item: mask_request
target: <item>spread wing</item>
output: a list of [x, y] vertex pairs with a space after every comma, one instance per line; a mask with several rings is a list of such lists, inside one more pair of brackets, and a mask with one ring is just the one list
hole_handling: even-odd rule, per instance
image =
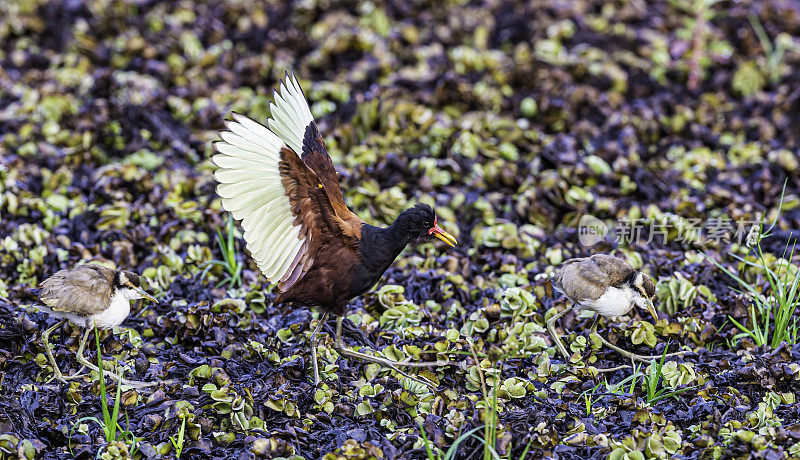
[[331, 238], [343, 236], [341, 222], [337, 217], [324, 189], [316, 173], [307, 166], [298, 155], [288, 147], [284, 147], [281, 151], [281, 160], [279, 168], [281, 172], [283, 186], [285, 190], [294, 216], [294, 224], [302, 227], [307, 238], [307, 249], [298, 255], [297, 266], [285, 275], [277, 287], [283, 292], [287, 290], [306, 273], [313, 263], [317, 250]]
[[87, 316], [104, 311], [108, 307], [112, 293], [112, 283], [114, 276], [113, 270], [94, 264], [86, 264], [71, 269], [59, 271], [52, 276], [40, 283], [39, 300], [54, 311], [72, 313], [82, 316]]
[[228, 131], [220, 131], [221, 140], [215, 142], [214, 147], [219, 154], [212, 157], [212, 162], [220, 168], [213, 175], [219, 183], [216, 190], [222, 199], [222, 204], [237, 220], [241, 220], [247, 247], [263, 274], [283, 292], [289, 289], [310, 269], [317, 251], [329, 238], [343, 235], [342, 226], [333, 209], [325, 189], [316, 173], [305, 164], [299, 156], [272, 131], [250, 118], [233, 113], [233, 121], [227, 122]]
[[218, 183], [217, 192], [221, 196], [223, 207], [232, 213], [234, 219], [241, 220], [247, 247], [259, 268], [269, 281], [276, 284], [288, 279], [308, 254], [311, 235], [306, 228], [295, 224], [295, 215], [282, 180], [288, 172], [280, 170], [281, 151], [287, 147], [277, 136], [262, 125], [247, 117], [233, 113], [234, 122], [226, 122], [228, 131], [220, 131], [220, 140], [213, 144], [219, 154], [212, 157], [212, 162], [220, 168], [213, 174]]
[[577, 258], [568, 260], [563, 263], [554, 276], [554, 287], [575, 302], [592, 301], [602, 296], [608, 286], [617, 286], [623, 283], [634, 270], [622, 259], [607, 254], [596, 254], [587, 258]]
[[312, 115], [304, 94], [293, 73], [287, 73], [278, 90], [274, 91], [274, 100], [270, 107], [271, 117], [268, 121], [268, 127], [296, 152], [301, 152], [303, 161], [318, 177], [338, 219], [342, 222], [342, 230], [346, 236], [360, 238], [360, 227], [365, 222], [351, 212], [345, 204], [334, 165], [325, 147], [324, 142]]

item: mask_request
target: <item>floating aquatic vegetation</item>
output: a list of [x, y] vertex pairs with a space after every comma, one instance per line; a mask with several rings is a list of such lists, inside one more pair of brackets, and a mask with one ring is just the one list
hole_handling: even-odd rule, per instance
[[[458, 438], [491, 420], [483, 389], [496, 387], [499, 406], [494, 445], [500, 456], [564, 456], [634, 458], [742, 456], [797, 457], [797, 345], [761, 349], [726, 320], [746, 317], [752, 298], [731, 292], [728, 280], [697, 255], [698, 250], [720, 257], [730, 252], [755, 263], [746, 242], [695, 237], [695, 220], [774, 218], [784, 176], [790, 177], [777, 230], [787, 237], [764, 254], [767, 266], [781, 276], [795, 276], [799, 261], [782, 259], [783, 244], [800, 226], [797, 174], [800, 139], [795, 123], [798, 57], [791, 36], [800, 24], [794, 7], [787, 2], [737, 3], [659, 2], [573, 3], [570, 12], [553, 2], [441, 3], [426, 1], [408, 5], [231, 1], [135, 5], [121, 0], [57, 2], [0, 1], [0, 357], [0, 456], [68, 457], [70, 443], [77, 458], [151, 458], [176, 455], [178, 435], [183, 429], [182, 458], [212, 452], [224, 459], [251, 453], [258, 458], [401, 458], [425, 455], [420, 423], [435, 452], [445, 452]], [[223, 284], [227, 271], [207, 263], [222, 256], [213, 240], [224, 221], [208, 161], [212, 141], [231, 110], [266, 120], [274, 84], [290, 67], [300, 79], [339, 173], [348, 204], [371, 225], [382, 225], [411, 203], [431, 203], [462, 244], [445, 255], [426, 242], [406, 251], [372, 292], [352, 302], [343, 337], [348, 348], [372, 346], [397, 359], [457, 361], [456, 365], [416, 371], [439, 383], [436, 393], [383, 368], [341, 358], [332, 345], [333, 323], [322, 325], [318, 346], [323, 384], [314, 389], [308, 382], [308, 338], [320, 315], [279, 305], [235, 232], [232, 256], [241, 263], [241, 287]], [[134, 269], [163, 303], [157, 306], [132, 304], [132, 314], [117, 334], [100, 335], [103, 348], [138, 376], [167, 381], [151, 394], [123, 391], [123, 409], [137, 443], [97, 445], [98, 428], [75, 421], [98, 410], [98, 394], [88, 376], [55, 393], [42, 383], [50, 374], [36, 335], [52, 323], [26, 306], [34, 301], [28, 290], [56, 270], [91, 261]], [[658, 280], [659, 321], [603, 321], [600, 334], [656, 355], [671, 340], [698, 353], [669, 359], [662, 368], [664, 387], [693, 390], [650, 404], [635, 370], [596, 371], [629, 364], [586, 333], [590, 317], [565, 315], [575, 362], [566, 364], [555, 354], [543, 326], [548, 313], [561, 307], [545, 276], [553, 266], [570, 257], [613, 249]], [[577, 224], [588, 213], [615, 228], [596, 246], [582, 245]], [[59, 364], [71, 363], [79, 336], [67, 325], [51, 336]], [[763, 268], [723, 263], [768, 295]], [[623, 390], [593, 396], [588, 413], [581, 395], [606, 380], [609, 389], [628, 378]], [[466, 436], [455, 455], [466, 458], [484, 449], [476, 437]], [[625, 223], [640, 225], [641, 238], [618, 238]], [[726, 414], [726, 423], [707, 423], [717, 413]]]
[[703, 285], [696, 286], [690, 281], [685, 278], [680, 272], [676, 272], [673, 277], [666, 280], [660, 280], [656, 288], [656, 294], [659, 301], [659, 306], [661, 310], [673, 315], [690, 309], [698, 295], [702, 295], [704, 299], [712, 303], [717, 301], [716, 297], [707, 286]]

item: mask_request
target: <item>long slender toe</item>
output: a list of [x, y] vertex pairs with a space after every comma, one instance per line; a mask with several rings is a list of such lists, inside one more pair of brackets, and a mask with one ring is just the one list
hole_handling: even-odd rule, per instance
[[396, 365], [403, 365], [402, 363], [369, 355], [362, 353], [350, 350], [340, 344], [334, 347], [338, 353], [343, 356], [347, 356], [369, 362], [377, 363], [382, 366], [387, 367], [407, 378], [418, 383], [425, 385], [435, 391], [436, 388], [433, 383], [426, 381], [400, 370]]
[[45, 382], [48, 383], [55, 379], [63, 383], [67, 383], [60, 370], [52, 352], [52, 348], [49, 339], [49, 335], [56, 329], [64, 324], [65, 320], [61, 320], [53, 326], [45, 330], [41, 335], [42, 342], [44, 346], [47, 358], [53, 370], [53, 376]]
[[[632, 360], [647, 363], [651, 362], [652, 360], [656, 360], [661, 359], [662, 355], [641, 355], [627, 351], [611, 343], [604, 338], [598, 334], [602, 343], [613, 350], [631, 359]], [[678, 356], [689, 353], [689, 351], [682, 351], [678, 352], [672, 353], [666, 355], [666, 357], [671, 357]]]
[[546, 323], [547, 329], [550, 334], [552, 339], [556, 346], [559, 351], [566, 360], [569, 361], [570, 355], [560, 339], [555, 329], [555, 322], [563, 316], [573, 308], [573, 306], [569, 306], [549, 319], [548, 319]]
[[54, 370], [53, 375], [43, 383], [48, 384], [54, 380], [58, 380], [58, 381], [63, 383], [67, 383], [67, 380], [71, 378], [70, 377], [66, 377], [62, 374], [58, 368], [54, 368]]
[[[123, 377], [113, 372], [104, 369], [103, 372], [105, 376], [111, 378], [120, 383], [126, 385], [136, 387], [144, 387], [153, 386], [158, 384], [158, 382], [145, 382], [130, 380]], [[95, 365], [94, 365], [87, 360], [81, 355], [78, 355], [76, 359], [82, 365], [89, 369], [99, 373], [100, 369]]]
[[399, 369], [398, 366], [413, 367], [428, 367], [439, 363], [418, 363], [398, 362], [384, 358], [369, 355], [346, 348], [343, 343], [341, 334], [343, 317], [338, 316], [336, 330], [334, 340], [334, 349], [342, 356], [347, 356], [363, 360], [369, 362], [373, 362], [393, 370], [403, 376], [411, 380], [427, 386], [432, 390], [437, 389], [432, 383], [418, 378], [407, 373]]

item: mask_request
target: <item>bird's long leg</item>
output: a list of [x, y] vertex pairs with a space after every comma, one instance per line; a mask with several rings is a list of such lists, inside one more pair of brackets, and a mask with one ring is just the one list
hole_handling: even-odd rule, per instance
[[314, 378], [315, 385], [319, 385], [320, 381], [318, 367], [317, 347], [318, 333], [322, 327], [325, 323], [330, 313], [326, 311], [319, 320], [317, 325], [314, 329], [311, 336], [311, 349], [313, 366]]
[[78, 348], [76, 355], [77, 361], [83, 365], [82, 361], [86, 361], [83, 355], [84, 348], [89, 335], [92, 329], [88, 327], [86, 327]]
[[[601, 369], [597, 370], [598, 373], [603, 373], [614, 372], [622, 369], [629, 368], [633, 368], [635, 363], [632, 359], [632, 365], [624, 365], [611, 368]], [[596, 330], [600, 315], [596, 313], [591, 325], [589, 335], [591, 336], [592, 333], [596, 333]], [[601, 341], [602, 343], [602, 337], [600, 337]], [[599, 332], [598, 335], [599, 338]]]
[[557, 320], [563, 316], [568, 312], [574, 308], [570, 305], [561, 312], [557, 313], [548, 320], [546, 324], [548, 330], [560, 353], [569, 361], [570, 356], [560, 339], [557, 333], [556, 333], [554, 325]]
[[[638, 361], [648, 363], [655, 359], [656, 360], [660, 359], [663, 355], [655, 355], [651, 356], [647, 355], [641, 355], [627, 351], [609, 342], [598, 333], [597, 334], [603, 344], [615, 351], [627, 357], [633, 361]], [[689, 351], [681, 351], [673, 353], [666, 354], [666, 357], [670, 357], [677, 356], [689, 353]], [[596, 333], [597, 323], [597, 317], [592, 326], [590, 334], [592, 333]]]
[[343, 356], [347, 356], [379, 364], [383, 366], [388, 367], [409, 379], [425, 385], [435, 390], [435, 388], [432, 383], [416, 378], [400, 370], [397, 366], [420, 367], [426, 367], [435, 365], [438, 363], [409, 363], [399, 362], [365, 354], [345, 348], [342, 339], [341, 333], [343, 317], [337, 315], [337, 324], [334, 345], [334, 347], [339, 354]]
[[[99, 373], [100, 369], [95, 365], [88, 361], [82, 354], [85, 344], [92, 329], [88, 325], [79, 346], [79, 352], [76, 357], [77, 361], [82, 365], [89, 369], [93, 370]], [[104, 369], [102, 372], [107, 376], [117, 381], [118, 383], [135, 387], [144, 387], [156, 385], [159, 382], [144, 382], [128, 380], [110, 371]]]
[[49, 361], [53, 369], [53, 376], [46, 382], [49, 382], [54, 379], [66, 383], [66, 380], [60, 370], [52, 353], [51, 346], [49, 342], [49, 336], [53, 331], [61, 326], [65, 323], [66, 319], [62, 319], [53, 326], [47, 329], [40, 335]]

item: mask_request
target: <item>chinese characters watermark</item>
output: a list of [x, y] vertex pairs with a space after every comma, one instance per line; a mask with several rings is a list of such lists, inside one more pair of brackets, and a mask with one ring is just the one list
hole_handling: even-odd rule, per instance
[[727, 217], [718, 217], [710, 218], [704, 221], [698, 218], [683, 218], [676, 216], [671, 216], [665, 219], [657, 219], [645, 218], [622, 220], [610, 227], [607, 223], [591, 215], [583, 215], [578, 224], [578, 237], [581, 244], [585, 246], [593, 246], [609, 237], [619, 244], [649, 244], [655, 242], [667, 243], [671, 241], [690, 244], [703, 240], [716, 242], [717, 244], [732, 243], [752, 245], [758, 237], [759, 220], [742, 219], [735, 221]]

